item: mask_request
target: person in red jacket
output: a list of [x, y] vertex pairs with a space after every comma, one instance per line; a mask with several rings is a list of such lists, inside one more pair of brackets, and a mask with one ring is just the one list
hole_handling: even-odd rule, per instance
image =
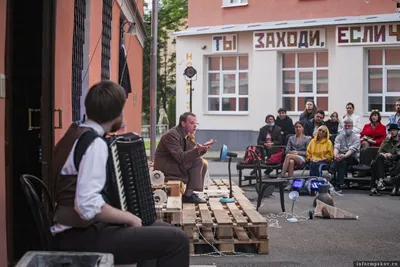
[[381, 122], [381, 116], [378, 110], [373, 110], [371, 113], [369, 118], [370, 122], [364, 125], [363, 129], [360, 134], [361, 142], [361, 150], [364, 150], [369, 147], [380, 147], [381, 143], [385, 140], [386, 136], [386, 128]]

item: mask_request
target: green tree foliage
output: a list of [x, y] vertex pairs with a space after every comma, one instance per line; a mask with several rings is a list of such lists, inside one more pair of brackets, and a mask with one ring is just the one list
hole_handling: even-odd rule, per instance
[[[169, 119], [169, 128], [171, 128], [175, 126], [176, 125], [175, 121], [176, 115], [176, 107], [175, 109], [176, 103], [176, 98], [177, 97], [173, 96], [168, 99], [168, 106], [171, 107], [175, 107], [173, 108], [169, 108], [167, 114], [167, 115]], [[171, 121], [170, 117], [174, 119]]]
[[[169, 101], [170, 98], [175, 97], [176, 87], [176, 80], [175, 75], [176, 71], [176, 54], [167, 51], [168, 43], [172, 41], [170, 33], [176, 31], [185, 25], [188, 12], [188, 0], [159, 0], [158, 25], [158, 33], [157, 86], [157, 112], [162, 107], [166, 110], [170, 122], [174, 125], [175, 119], [175, 101]], [[143, 124], [149, 124], [150, 109], [150, 63], [151, 41], [151, 25], [146, 22], [146, 31], [149, 38], [146, 40], [144, 49], [143, 60]], [[151, 22], [151, 11], [144, 16], [145, 21]], [[173, 111], [168, 110], [173, 108]], [[174, 103], [172, 105], [168, 103]], [[158, 119], [159, 114], [157, 114]]]

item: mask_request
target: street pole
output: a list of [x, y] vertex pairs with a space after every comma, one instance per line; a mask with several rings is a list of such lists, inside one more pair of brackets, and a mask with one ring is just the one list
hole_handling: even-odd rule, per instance
[[190, 112], [192, 112], [192, 90], [193, 92], [192, 85], [192, 79], [190, 79]]
[[152, 32], [152, 42], [150, 60], [150, 120], [150, 160], [154, 162], [154, 158], [156, 147], [156, 121], [157, 89], [157, 61], [158, 39], [158, 0], [152, 0], [152, 20], [151, 25], [152, 29], [151, 34]]

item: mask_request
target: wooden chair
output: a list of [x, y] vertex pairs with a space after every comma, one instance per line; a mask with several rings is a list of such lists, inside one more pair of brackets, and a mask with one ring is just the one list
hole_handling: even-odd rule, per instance
[[[20, 177], [22, 188], [32, 212], [36, 225], [40, 235], [42, 249], [49, 251], [54, 249], [54, 243], [52, 234], [50, 230], [51, 224], [51, 220], [49, 215], [53, 212], [54, 208], [53, 203], [48, 190], [45, 184], [38, 178], [32, 175], [25, 174]], [[42, 194], [43, 198], [40, 197]]]

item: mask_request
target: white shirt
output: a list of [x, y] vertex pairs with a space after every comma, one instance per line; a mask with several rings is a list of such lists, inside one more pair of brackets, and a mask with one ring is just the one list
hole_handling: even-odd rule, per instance
[[[79, 167], [79, 172], [77, 172], [74, 162], [74, 152], [77, 141], [75, 143], [61, 171], [61, 174], [66, 175], [78, 175], [77, 180], [74, 209], [83, 220], [91, 220], [100, 212], [105, 203], [101, 193], [106, 181], [106, 165], [108, 157], [108, 148], [106, 142], [100, 138], [96, 138], [86, 151], [81, 160]], [[88, 119], [81, 127], [92, 127], [99, 135], [104, 136], [104, 129], [97, 123]], [[72, 227], [68, 226], [57, 224], [51, 227], [51, 231], [54, 235]]]

